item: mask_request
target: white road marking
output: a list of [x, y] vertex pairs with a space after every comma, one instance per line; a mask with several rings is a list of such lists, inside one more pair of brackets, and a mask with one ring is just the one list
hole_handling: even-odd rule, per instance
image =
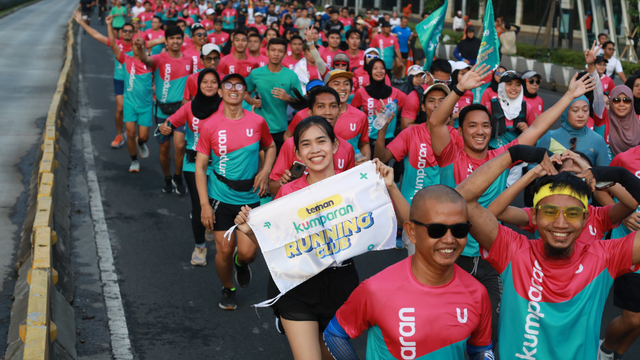
[[[99, 266], [108, 318], [108, 323], [111, 336], [111, 349], [115, 360], [130, 360], [134, 358], [132, 353], [131, 344], [118, 281], [111, 244], [103, 209], [100, 189], [95, 168], [94, 151], [87, 121], [92, 117], [82, 73], [79, 72], [79, 106], [78, 117], [81, 122], [79, 128], [82, 138], [88, 189], [89, 191], [91, 215], [94, 227], [95, 239], [99, 261]], [[78, 70], [82, 62], [81, 55], [82, 36], [78, 36]]]

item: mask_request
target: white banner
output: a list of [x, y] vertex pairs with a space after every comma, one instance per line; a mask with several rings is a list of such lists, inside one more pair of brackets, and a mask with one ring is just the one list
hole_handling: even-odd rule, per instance
[[331, 266], [369, 251], [389, 249], [395, 247], [396, 230], [397, 224], [395, 213], [383, 179], [377, 174], [375, 166], [371, 161], [339, 174], [250, 211], [248, 223], [253, 230], [259, 243], [270, 273], [282, 295], [296, 286]]

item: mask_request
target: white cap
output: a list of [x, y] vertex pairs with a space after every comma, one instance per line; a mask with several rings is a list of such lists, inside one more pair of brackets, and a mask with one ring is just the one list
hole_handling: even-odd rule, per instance
[[207, 9], [205, 12], [206, 15], [213, 15], [215, 11], [214, 9]]
[[407, 71], [407, 75], [413, 75], [424, 74], [426, 73], [420, 65], [413, 65], [409, 67]]
[[379, 57], [380, 55], [380, 54], [377, 48], [375, 48], [371, 47], [371, 48], [366, 49], [364, 53], [364, 55], [367, 55], [368, 53], [375, 52]]
[[449, 63], [450, 62], [452, 68], [452, 72], [458, 70], [466, 69], [467, 68], [471, 68], [471, 65], [468, 64], [463, 61], [451, 61], [450, 59]]
[[264, 16], [263, 15], [261, 12], [256, 12], [255, 14], [254, 12], [254, 17], [260, 16]]
[[201, 49], [201, 52], [203, 56], [207, 56], [208, 55], [212, 52], [215, 51], [219, 53], [217, 54], [221, 54], [221, 52], [219, 46], [214, 44], [208, 43], [209, 44], [205, 44]]
[[323, 7], [326, 9], [332, 6], [328, 4], [327, 4]]

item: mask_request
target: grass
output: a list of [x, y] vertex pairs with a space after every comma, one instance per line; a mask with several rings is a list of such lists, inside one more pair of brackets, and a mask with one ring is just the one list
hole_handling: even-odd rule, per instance
[[10, 7], [0, 11], [0, 17], [8, 13], [19, 7], [39, 1], [40, 0], [33, 0], [23, 1], [17, 0], [19, 1], [15, 1], [9, 2], [14, 4], [16, 5], [9, 5]]

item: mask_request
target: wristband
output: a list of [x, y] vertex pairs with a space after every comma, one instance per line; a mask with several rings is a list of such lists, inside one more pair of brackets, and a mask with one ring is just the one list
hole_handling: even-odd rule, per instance
[[453, 92], [454, 92], [459, 96], [463, 96], [464, 94], [464, 92], [458, 89], [457, 85], [454, 85], [453, 89], [452, 87]]
[[528, 163], [540, 163], [544, 160], [544, 155], [547, 154], [547, 149], [540, 147], [531, 146], [525, 145], [514, 145], [508, 149], [513, 163], [520, 161]]
[[315, 44], [312, 42], [307, 42], [307, 44], [306, 42], [307, 46], [311, 46]]

